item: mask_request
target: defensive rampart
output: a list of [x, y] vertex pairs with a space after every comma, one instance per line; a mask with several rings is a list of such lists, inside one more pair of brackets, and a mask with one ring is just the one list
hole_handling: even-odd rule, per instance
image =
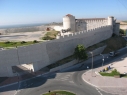
[[23, 64], [29, 64], [29, 63], [33, 64], [34, 70], [35, 71], [36, 71], [44, 67], [57, 61], [73, 54], [75, 47], [79, 44], [83, 44], [86, 48], [97, 43], [98, 43], [111, 37], [112, 33], [113, 33], [112, 28], [111, 26], [104, 26], [106, 27], [102, 27], [95, 29], [87, 31], [82, 31], [78, 33], [72, 34], [74, 35], [70, 34], [69, 36], [63, 36], [58, 39], [41, 43], [36, 44], [22, 47], [18, 47], [17, 49], [4, 50], [0, 51], [0, 77], [3, 76], [13, 76], [16, 74], [13, 74], [12, 70], [12, 66]]
[[103, 26], [109, 25], [108, 24], [108, 20], [106, 19], [82, 19], [84, 20], [78, 19], [76, 22], [76, 30], [77, 32], [81, 30], [88, 30], [96, 28]]

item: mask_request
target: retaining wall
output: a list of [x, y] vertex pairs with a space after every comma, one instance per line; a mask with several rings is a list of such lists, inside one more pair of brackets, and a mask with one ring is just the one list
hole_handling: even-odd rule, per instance
[[59, 39], [54, 40], [41, 43], [39, 43], [32, 45], [20, 47], [16, 48], [18, 49], [1, 50], [0, 53], [0, 77], [3, 76], [13, 76], [12, 70], [11, 67], [12, 66], [23, 64], [26, 64], [33, 63], [34, 71], [36, 71], [48, 65], [56, 62], [57, 61], [69, 56], [73, 54], [75, 47], [79, 44], [83, 44], [86, 48], [97, 43], [98, 43], [111, 37], [112, 33], [113, 33], [112, 28], [111, 26], [106, 26], [104, 27], [100, 27], [99, 29], [95, 29], [87, 31], [82, 31], [78, 33], [72, 34], [74, 35], [70, 34], [69, 36], [64, 36]]

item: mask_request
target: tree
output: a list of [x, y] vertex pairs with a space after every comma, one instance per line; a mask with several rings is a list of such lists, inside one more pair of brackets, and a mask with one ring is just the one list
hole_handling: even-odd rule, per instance
[[121, 35], [125, 35], [125, 33], [123, 29], [120, 29], [120, 33]]
[[74, 56], [78, 61], [79, 63], [80, 60], [84, 60], [88, 58], [85, 47], [82, 45], [77, 45], [74, 52]]

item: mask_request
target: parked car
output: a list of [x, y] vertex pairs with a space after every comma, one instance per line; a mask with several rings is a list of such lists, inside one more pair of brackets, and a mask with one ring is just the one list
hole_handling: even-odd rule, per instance
[[116, 56], [121, 52], [117, 51], [112, 51], [114, 52], [110, 52], [109, 55], [109, 56], [114, 57], [112, 56]]

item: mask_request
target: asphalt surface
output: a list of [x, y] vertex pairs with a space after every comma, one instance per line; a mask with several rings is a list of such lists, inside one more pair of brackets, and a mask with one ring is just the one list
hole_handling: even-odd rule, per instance
[[[100, 94], [96, 88], [92, 87], [84, 82], [81, 77], [81, 75], [85, 72], [83, 71], [79, 71], [73, 72], [73, 71], [71, 72], [63, 72], [55, 74], [53, 74], [49, 76], [48, 75], [40, 77], [27, 81], [21, 83], [20, 90], [16, 95], [39, 95], [46, 92], [55, 90], [65, 90], [70, 91], [76, 94], [77, 95], [100, 95]], [[103, 92], [100, 92], [104, 94], [102, 95], [110, 95]]]
[[[0, 95], [42, 95], [44, 93], [48, 92], [50, 89], [50, 91], [57, 90], [65, 90], [70, 91], [76, 94], [77, 95], [109, 95], [111, 94], [101, 91], [98, 89], [89, 85], [83, 81], [81, 77], [84, 72], [87, 71], [87, 66], [91, 67], [91, 62], [90, 64], [78, 66], [76, 68], [72, 68], [67, 70], [63, 72], [52, 73], [48, 74], [38, 77], [25, 81], [18, 83], [14, 85], [2, 88], [0, 88]], [[111, 62], [117, 58], [127, 53], [127, 49], [123, 49], [118, 56], [105, 58], [104, 65], [106, 64], [110, 64], [110, 62]], [[93, 68], [96, 68], [102, 65], [102, 60], [97, 60], [99, 61], [94, 62]], [[15, 88], [19, 88], [18, 90]]]

